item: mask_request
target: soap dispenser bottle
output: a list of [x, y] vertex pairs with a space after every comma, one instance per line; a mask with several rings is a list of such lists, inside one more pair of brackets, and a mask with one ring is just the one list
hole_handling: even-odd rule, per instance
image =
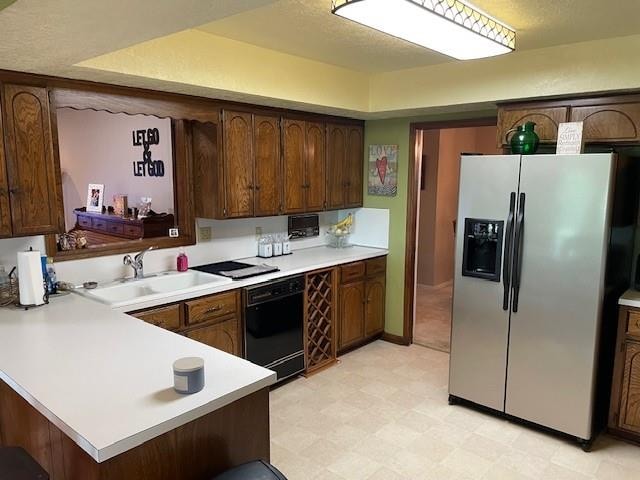
[[186, 254], [182, 248], [181, 248], [177, 257], [177, 268], [178, 272], [186, 272], [188, 269], [188, 258]]

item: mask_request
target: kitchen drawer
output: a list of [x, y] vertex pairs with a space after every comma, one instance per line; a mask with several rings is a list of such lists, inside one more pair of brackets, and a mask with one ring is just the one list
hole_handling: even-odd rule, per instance
[[131, 315], [153, 325], [170, 330], [175, 330], [179, 329], [181, 324], [180, 320], [181, 316], [181, 304], [175, 304], [173, 305], [165, 306], [144, 311], [131, 313]]
[[367, 260], [366, 263], [366, 275], [369, 276], [378, 274], [385, 273], [386, 269], [386, 257], [382, 256], [384, 257], [379, 257]]
[[91, 218], [87, 217], [79, 216], [78, 215], [77, 222], [80, 227], [91, 228], [92, 222], [91, 223]]
[[142, 228], [138, 226], [130, 225], [124, 225], [123, 228], [123, 233], [126, 237], [131, 238], [141, 238], [142, 236]]
[[636, 336], [640, 336], [640, 311], [630, 310], [629, 309], [627, 319], [627, 330], [626, 328], [627, 333]]
[[340, 277], [341, 283], [346, 283], [360, 279], [365, 275], [365, 263], [361, 261], [340, 266]]
[[191, 301], [185, 301], [187, 317], [187, 323], [190, 325], [201, 323], [235, 313], [237, 310], [237, 291], [232, 291]]
[[92, 221], [92, 228], [96, 230], [100, 230], [105, 231], [107, 230], [107, 223], [106, 221], [101, 219], [93, 218]]
[[122, 235], [124, 231], [123, 225], [119, 223], [108, 223], [107, 226], [107, 232], [116, 235]]

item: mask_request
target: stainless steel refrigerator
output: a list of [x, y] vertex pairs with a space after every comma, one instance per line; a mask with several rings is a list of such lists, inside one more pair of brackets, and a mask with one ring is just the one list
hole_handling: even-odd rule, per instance
[[451, 403], [463, 399], [511, 416], [571, 435], [587, 446], [592, 437], [596, 390], [596, 378], [604, 301], [607, 253], [611, 247], [611, 228], [616, 170], [616, 156], [612, 154], [587, 154], [583, 155], [542, 155], [462, 156], [461, 163], [457, 227], [449, 389]]

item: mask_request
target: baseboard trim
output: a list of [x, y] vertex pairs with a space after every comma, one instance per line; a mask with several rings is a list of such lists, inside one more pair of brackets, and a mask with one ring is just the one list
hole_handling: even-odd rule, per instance
[[382, 335], [381, 339], [390, 343], [396, 344], [399, 345], [406, 346], [410, 345], [410, 341], [406, 338], [402, 336], [397, 335], [384, 332]]

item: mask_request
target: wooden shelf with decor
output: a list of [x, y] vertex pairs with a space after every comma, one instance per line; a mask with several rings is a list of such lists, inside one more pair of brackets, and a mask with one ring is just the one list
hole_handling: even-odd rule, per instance
[[76, 224], [76, 228], [131, 239], [166, 237], [169, 235], [169, 229], [175, 227], [175, 220], [173, 214], [164, 214], [149, 216], [141, 219], [130, 217], [125, 217], [109, 213], [90, 212], [83, 208], [73, 210], [77, 220]]

